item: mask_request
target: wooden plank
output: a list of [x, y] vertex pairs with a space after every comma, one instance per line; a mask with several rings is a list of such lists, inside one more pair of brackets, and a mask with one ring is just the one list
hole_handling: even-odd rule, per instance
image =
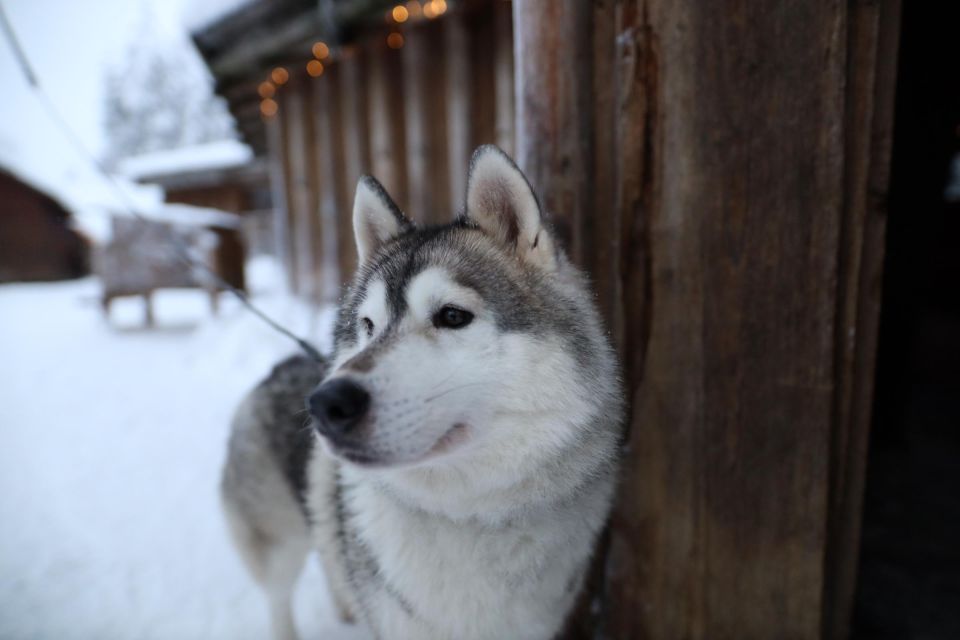
[[281, 118], [275, 116], [266, 119], [265, 126], [267, 137], [267, 150], [269, 158], [269, 176], [272, 205], [272, 211], [271, 215], [274, 246], [273, 250], [278, 261], [282, 266], [288, 277], [287, 285], [292, 288], [292, 284], [289, 280], [293, 272], [291, 255], [289, 249], [290, 235], [288, 223], [286, 177], [283, 149], [283, 135]]
[[302, 162], [308, 191], [308, 196], [304, 210], [305, 223], [304, 228], [308, 236], [303, 242], [305, 250], [309, 251], [310, 259], [304, 266], [309, 268], [310, 292], [310, 300], [316, 303], [328, 302], [329, 298], [325, 297], [324, 280], [324, 272], [321, 253], [325, 234], [327, 230], [323, 227], [320, 212], [320, 198], [322, 187], [319, 153], [320, 133], [316, 125], [313, 87], [314, 79], [304, 74], [297, 90], [302, 94], [303, 106], [302, 118], [303, 124]]
[[313, 123], [313, 147], [316, 188], [316, 210], [314, 214], [317, 224], [313, 240], [314, 254], [318, 258], [314, 261], [315, 277], [318, 285], [317, 300], [323, 302], [335, 302], [340, 293], [339, 269], [337, 261], [337, 208], [336, 177], [331, 147], [329, 112], [330, 88], [327, 82], [329, 78], [326, 74], [311, 81], [311, 112]]
[[876, 3], [822, 5], [795, 1], [766, 5], [628, 0], [589, 3], [514, 1], [518, 89], [517, 155], [569, 239], [574, 258], [591, 270], [624, 359], [631, 413], [623, 482], [610, 526], [609, 547], [591, 609], [600, 612], [586, 637], [665, 638], [840, 637], [845, 624], [862, 477], [878, 301], [863, 283], [874, 282], [882, 257], [882, 226], [875, 202], [864, 212], [864, 197], [885, 192], [896, 16]]
[[592, 61], [590, 29], [584, 27], [591, 24], [591, 3], [568, 0], [542, 3], [531, 0], [514, 1], [516, 98], [517, 123], [516, 140], [516, 160], [537, 190], [545, 209], [550, 213], [558, 234], [567, 247], [573, 260], [581, 265], [584, 245], [590, 244], [589, 230], [584, 217], [588, 210], [593, 189], [590, 165], [593, 155], [592, 118], [592, 87], [589, 64], [578, 64], [573, 61]]
[[368, 83], [371, 157], [372, 172], [402, 209], [408, 208], [409, 203], [407, 186], [408, 182], [406, 160], [406, 104], [401, 53], [387, 47], [382, 43], [376, 43], [369, 47]]
[[313, 299], [318, 295], [317, 284], [314, 279], [313, 248], [312, 244], [316, 205], [316, 186], [313, 182], [316, 175], [308, 142], [312, 136], [312, 120], [309, 116], [307, 79], [296, 76], [290, 80], [283, 93], [282, 116], [285, 124], [287, 164], [289, 178], [292, 242], [294, 258], [294, 268], [297, 274], [297, 293], [306, 298]]
[[886, 199], [876, 196], [887, 191], [893, 133], [894, 94], [898, 55], [900, 1], [852, 3], [848, 24], [848, 71], [846, 128], [847, 154], [845, 171], [846, 209], [843, 219], [838, 300], [840, 316], [836, 333], [838, 390], [835, 406], [833, 445], [831, 461], [830, 527], [825, 565], [827, 573], [824, 588], [824, 637], [841, 639], [849, 636], [858, 565], [860, 530], [878, 334], [886, 215]]
[[454, 206], [458, 206], [466, 191], [466, 176], [471, 150], [472, 101], [474, 94], [472, 87], [474, 80], [471, 76], [470, 51], [471, 27], [468, 23], [464, 12], [458, 12], [453, 15], [444, 18], [444, 29], [443, 56], [446, 68], [445, 78], [446, 107], [447, 154], [448, 158], [446, 176]]
[[422, 23], [406, 30], [406, 43], [402, 50], [403, 58], [403, 73], [406, 83], [406, 129], [409, 215], [418, 222], [445, 222], [450, 219], [453, 211], [448, 174], [448, 165], [445, 80], [446, 66], [443, 56], [437, 54], [444, 48], [443, 19], [434, 22]]
[[346, 206], [338, 212], [339, 224], [350, 233], [349, 241], [339, 245], [338, 258], [341, 282], [345, 283], [351, 278], [357, 267], [357, 258], [355, 244], [352, 238], [352, 199], [360, 176], [372, 172], [368, 111], [367, 70], [366, 56], [360, 47], [356, 47], [343, 57], [340, 67], [341, 77], [340, 90], [342, 107], [341, 112], [342, 123], [340, 127], [344, 138], [343, 147], [344, 159], [343, 190]]
[[284, 219], [281, 225], [282, 235], [277, 236], [284, 244], [283, 248], [284, 264], [290, 291], [295, 294], [299, 293], [300, 287], [300, 282], [295, 241], [295, 209], [294, 184], [292, 176], [290, 150], [288, 144], [289, 138], [290, 120], [286, 113], [286, 94], [274, 97], [280, 106], [276, 116], [270, 120], [277, 123], [275, 133], [277, 137], [276, 146], [279, 164], [282, 168], [283, 185]]
[[[494, 72], [496, 109], [495, 120], [495, 134], [496, 144], [511, 156], [515, 155], [515, 127], [516, 113], [514, 96], [515, 88], [513, 49], [513, 24], [512, 5], [507, 2], [493, 2], [494, 16], [493, 71]], [[485, 61], [490, 57], [486, 55], [481, 58]]]
[[330, 277], [327, 281], [327, 297], [335, 297], [341, 285], [352, 276], [355, 266], [355, 246], [352, 227], [352, 203], [353, 191], [348, 185], [342, 90], [343, 86], [342, 67], [340, 63], [331, 63], [315, 85], [316, 113], [325, 143], [321, 152], [325, 188], [321, 202], [321, 214], [326, 228], [331, 230], [331, 243], [326, 244]]
[[487, 3], [459, 11], [445, 18], [444, 40], [444, 56], [446, 67], [446, 84], [448, 160], [448, 174], [453, 208], [459, 208], [463, 203], [466, 191], [466, 180], [470, 157], [477, 146], [496, 142], [496, 88], [494, 68], [490, 63], [490, 56], [494, 46], [493, 7]]

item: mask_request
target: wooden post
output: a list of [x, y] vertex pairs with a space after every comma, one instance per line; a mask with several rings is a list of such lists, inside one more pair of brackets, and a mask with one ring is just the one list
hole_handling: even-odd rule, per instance
[[341, 285], [351, 277], [355, 268], [355, 249], [352, 226], [352, 204], [353, 190], [348, 187], [345, 145], [345, 133], [343, 125], [343, 82], [341, 62], [329, 64], [324, 74], [315, 84], [316, 113], [325, 143], [321, 149], [322, 169], [325, 185], [329, 186], [324, 191], [321, 204], [322, 217], [327, 229], [331, 230], [332, 239], [327, 248], [330, 257], [328, 263], [336, 275], [327, 280], [328, 299], [336, 297]]
[[419, 222], [445, 222], [450, 219], [453, 209], [448, 174], [447, 129], [446, 117], [445, 84], [446, 65], [443, 56], [437, 54], [444, 48], [443, 21], [418, 24], [407, 31], [406, 42], [403, 48], [403, 73], [406, 83], [406, 129], [409, 215]]
[[296, 273], [293, 267], [293, 260], [289, 219], [289, 211], [287, 181], [288, 174], [285, 160], [283, 122], [278, 115], [266, 119], [265, 124], [269, 157], [271, 198], [273, 203], [272, 222], [276, 257], [287, 277], [287, 285], [291, 292], [296, 289]]
[[345, 56], [340, 64], [341, 78], [340, 90], [342, 95], [342, 127], [345, 136], [344, 151], [348, 190], [352, 196], [356, 180], [371, 170], [370, 129], [368, 114], [368, 71], [367, 54], [358, 46]]
[[[515, 155], [515, 119], [513, 41], [513, 20], [511, 4], [506, 2], [494, 2], [494, 15], [493, 69], [495, 80], [495, 134], [496, 144], [511, 156]], [[490, 60], [488, 56], [483, 56], [484, 61]]]
[[319, 291], [319, 286], [314, 277], [314, 261], [313, 240], [317, 223], [317, 194], [316, 171], [311, 145], [313, 137], [313, 122], [310, 116], [310, 100], [308, 78], [295, 76], [284, 90], [282, 113], [285, 129], [285, 147], [291, 195], [290, 199], [292, 240], [294, 251], [294, 268], [297, 274], [298, 293], [308, 298], [315, 298]]
[[401, 53], [381, 44], [372, 47], [369, 55], [368, 78], [371, 160], [373, 175], [377, 178], [400, 207], [405, 210], [409, 204], [407, 185], [405, 114], [406, 103]]
[[584, 246], [589, 244], [588, 229], [585, 218], [593, 191], [591, 168], [593, 153], [591, 59], [591, 3], [574, 0], [557, 0], [549, 2], [514, 1], [514, 48], [516, 116], [516, 160], [536, 189], [558, 232], [575, 262], [582, 263]]
[[456, 209], [463, 205], [469, 161], [474, 149], [481, 144], [496, 143], [496, 94], [495, 69], [490, 57], [494, 49], [493, 6], [480, 5], [455, 13], [445, 19], [445, 45], [448, 158], [448, 170], [452, 207]]
[[886, 191], [898, 9], [896, 2], [819, 5], [796, 1], [767, 5], [629, 0], [595, 2], [514, 0], [517, 77], [517, 157], [558, 222], [576, 260], [592, 270], [625, 363], [628, 395], [632, 406], [622, 481], [593, 603], [595, 625], [582, 625], [592, 637], [639, 638], [843, 637], [849, 618], [878, 307], [875, 281], [882, 259], [882, 194]]
[[852, 5], [848, 21], [848, 67], [850, 74], [846, 100], [845, 214], [842, 221], [838, 287], [839, 317], [836, 336], [837, 395], [835, 401], [833, 444], [831, 459], [830, 512], [824, 594], [823, 637], [842, 639], [849, 637], [858, 565], [862, 501], [864, 489], [880, 310], [879, 284], [882, 278], [886, 222], [886, 200], [883, 196], [888, 190], [900, 21], [900, 0], [872, 3], [862, 2]]

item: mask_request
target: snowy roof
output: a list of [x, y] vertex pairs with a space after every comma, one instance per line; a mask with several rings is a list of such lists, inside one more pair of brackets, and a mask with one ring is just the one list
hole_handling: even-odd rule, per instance
[[211, 143], [155, 152], [123, 159], [118, 165], [118, 172], [124, 176], [133, 180], [146, 181], [166, 176], [199, 171], [226, 169], [246, 165], [253, 160], [253, 152], [246, 144], [235, 140], [224, 140]]
[[[158, 205], [147, 209], [136, 211], [139, 215], [152, 221], [161, 222], [179, 226], [207, 226], [227, 228], [237, 228], [240, 223], [239, 215], [212, 208], [202, 207], [178, 203], [161, 203]], [[127, 209], [112, 211], [112, 215], [123, 216], [133, 216]]]
[[218, 21], [248, 5], [252, 4], [258, 0], [190, 0], [184, 8], [184, 25], [188, 31], [194, 31], [202, 29]]

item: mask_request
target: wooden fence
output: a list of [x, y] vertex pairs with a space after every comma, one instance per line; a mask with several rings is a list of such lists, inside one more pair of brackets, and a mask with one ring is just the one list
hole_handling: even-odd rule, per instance
[[589, 270], [624, 363], [632, 409], [622, 490], [591, 579], [592, 599], [577, 617], [571, 636], [597, 638], [843, 638], [847, 633], [854, 583], [877, 324], [899, 14], [899, 1], [707, 3], [690, 0], [490, 0], [406, 29], [402, 49], [389, 49], [381, 37], [353, 43], [318, 79], [296, 74], [280, 92], [278, 116], [267, 121], [270, 152], [274, 158], [279, 244], [294, 290], [315, 300], [331, 300], [355, 266], [350, 217], [352, 189], [362, 171], [377, 175], [405, 210], [418, 220], [447, 220], [460, 203], [469, 151], [480, 142], [495, 142], [514, 154], [549, 209], [574, 259]]

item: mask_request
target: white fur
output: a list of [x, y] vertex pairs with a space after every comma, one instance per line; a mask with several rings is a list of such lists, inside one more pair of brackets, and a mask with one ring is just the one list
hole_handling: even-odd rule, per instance
[[[569, 589], [571, 579], [579, 580], [592, 544], [608, 510], [613, 481], [592, 485], [575, 511], [558, 510], [548, 497], [571, 494], [582, 477], [572, 472], [569, 483], [539, 474], [541, 467], [573, 442], [579, 428], [596, 415], [600, 408], [582, 392], [575, 359], [559, 344], [523, 333], [501, 334], [478, 294], [457, 284], [444, 269], [433, 267], [419, 273], [406, 288], [407, 309], [392, 345], [368, 373], [348, 372], [370, 390], [374, 405], [369, 445], [389, 466], [380, 470], [342, 465], [346, 501], [357, 520], [363, 541], [375, 554], [385, 581], [408, 600], [416, 615], [412, 616], [385, 593], [372, 606], [375, 618], [370, 621], [381, 638], [438, 639], [549, 638], [556, 633], [578, 589]], [[444, 304], [454, 304], [475, 313], [473, 323], [457, 331], [434, 328], [431, 316]], [[467, 434], [462, 443], [437, 456], [430, 450], [454, 424], [466, 424]], [[378, 311], [382, 291], [375, 285], [360, 307], [366, 314]]]
[[356, 189], [353, 212], [353, 226], [360, 265], [368, 260], [385, 242], [399, 234], [402, 228], [401, 221], [390, 209], [396, 209], [396, 205], [388, 198], [377, 182], [368, 176], [359, 181]]
[[[468, 181], [466, 208], [467, 217], [500, 243], [511, 245], [520, 259], [549, 270], [555, 269], [557, 265], [552, 237], [543, 225], [540, 208], [534, 193], [526, 179], [509, 157], [496, 147], [489, 145], [478, 148], [472, 159]], [[515, 238], [510, 236], [514, 229], [518, 232]]]

